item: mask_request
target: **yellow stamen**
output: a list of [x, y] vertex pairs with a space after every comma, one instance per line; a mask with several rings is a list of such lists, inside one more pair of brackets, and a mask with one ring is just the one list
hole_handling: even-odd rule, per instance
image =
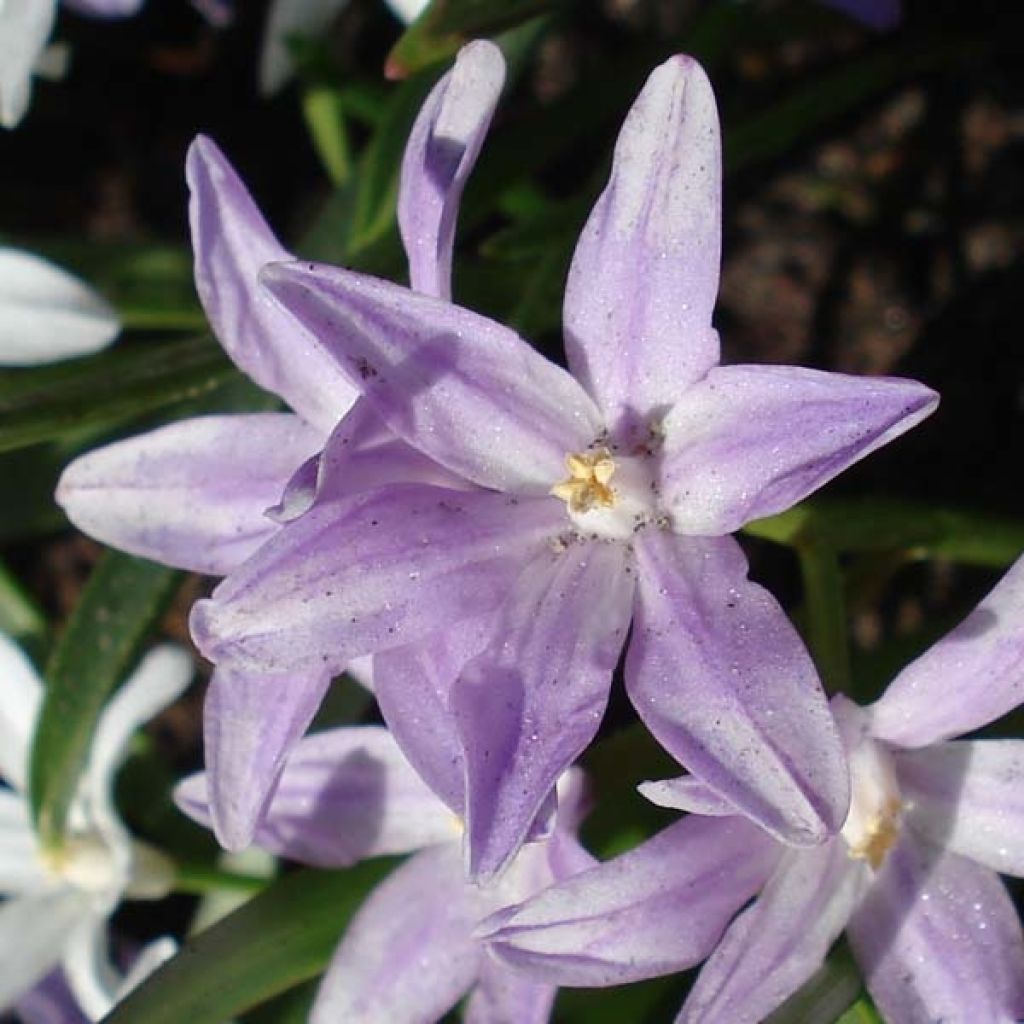
[[887, 802], [881, 812], [871, 817], [867, 824], [859, 841], [849, 846], [848, 853], [852, 859], [867, 860], [872, 869], [878, 870], [888, 852], [895, 842], [899, 833], [899, 816], [902, 806], [899, 800], [893, 799]]
[[550, 494], [566, 502], [571, 513], [583, 514], [597, 508], [609, 508], [615, 505], [615, 493], [609, 483], [615, 471], [615, 463], [608, 449], [603, 447], [589, 453], [571, 453], [566, 456], [566, 464], [570, 474], [569, 478], [551, 487]]

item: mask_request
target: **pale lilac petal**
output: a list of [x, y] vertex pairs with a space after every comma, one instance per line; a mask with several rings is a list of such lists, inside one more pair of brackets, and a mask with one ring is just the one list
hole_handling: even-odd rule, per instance
[[[406, 853], [440, 843], [456, 843], [461, 835], [461, 823], [422, 782], [404, 758], [386, 729], [374, 726], [333, 729], [306, 737], [293, 748], [254, 838], [255, 844], [276, 854], [319, 867], [344, 867], [371, 856]], [[207, 826], [211, 821], [207, 799], [207, 775], [193, 775], [176, 788], [175, 799], [181, 810]]]
[[398, 19], [408, 25], [420, 15], [427, 5], [428, 0], [386, 0], [388, 6]]
[[55, 969], [29, 991], [19, 998], [13, 1008], [22, 1024], [91, 1024], [77, 1005], [60, 970]]
[[731, 1024], [759, 1024], [821, 966], [828, 951], [847, 924], [868, 882], [867, 868], [847, 857], [845, 844], [835, 840], [813, 850], [789, 850], [753, 905], [735, 920], [698, 977], [679, 1016], [679, 1024], [721, 1022]]
[[0, 126], [10, 129], [15, 127], [26, 113], [29, 102], [33, 69], [46, 44], [55, 22], [57, 0], [6, 0], [0, 7]]
[[897, 26], [902, 16], [902, 0], [824, 0], [828, 5], [841, 10], [867, 25], [879, 31], [889, 30]]
[[499, 872], [516, 852], [560, 776], [586, 748], [597, 732], [606, 705], [612, 676], [629, 624], [634, 589], [633, 576], [626, 571], [629, 555], [624, 546], [586, 542], [557, 553], [549, 549], [524, 568], [513, 594], [503, 607], [493, 646], [469, 664], [452, 689], [451, 700], [465, 753], [467, 784], [467, 856], [470, 875], [485, 877]]
[[411, 286], [414, 290], [446, 299], [451, 297], [451, 263], [458, 206], [466, 180], [474, 166], [500, 94], [506, 70], [500, 48], [483, 39], [465, 45], [459, 52], [452, 70], [439, 81], [426, 100], [411, 131], [404, 155], [397, 208], [399, 225], [409, 262]]
[[273, 0], [267, 18], [259, 70], [259, 88], [264, 95], [270, 95], [280, 90], [292, 76], [294, 69], [289, 44], [291, 38], [315, 39], [323, 34], [335, 17], [347, 4], [349, 0]]
[[0, 949], [4, 950], [0, 962], [0, 1009], [5, 1008], [40, 981], [60, 960], [66, 935], [89, 909], [89, 897], [81, 891], [62, 886], [0, 902]]
[[450, 687], [468, 663], [485, 649], [494, 633], [497, 616], [491, 613], [485, 616], [466, 620], [418, 643], [383, 652], [375, 657], [375, 694], [383, 717], [405, 756], [428, 785], [457, 815], [465, 816], [465, 768], [463, 750], [449, 702]]
[[327, 352], [258, 286], [258, 272], [264, 264], [292, 258], [279, 244], [230, 163], [210, 139], [199, 135], [190, 147], [186, 163], [186, 175], [191, 192], [190, 219], [195, 257], [195, 281], [201, 302], [218, 339], [232, 360], [260, 386], [284, 399], [297, 414], [325, 435], [356, 400], [357, 394]]
[[290, 752], [307, 730], [329, 686], [332, 673], [327, 671], [285, 672], [278, 674], [238, 671], [228, 664], [216, 668], [208, 688], [204, 708], [204, 747], [214, 831], [220, 844], [230, 851], [248, 847], [278, 783], [279, 777]]
[[418, 485], [389, 486], [342, 501], [320, 504], [273, 538], [192, 611], [192, 631], [202, 651], [215, 662], [230, 657], [238, 669], [273, 675], [289, 672], [339, 672], [355, 657], [412, 642], [498, 605], [526, 559], [545, 544], [561, 523], [560, 504], [547, 499], [521, 500], [494, 492], [463, 492]]
[[548, 1024], [557, 992], [556, 986], [535, 981], [526, 975], [505, 966], [492, 957], [483, 955], [477, 983], [468, 1000], [463, 1016], [464, 1024]]
[[61, 477], [55, 497], [73, 523], [84, 532], [108, 545], [169, 565], [215, 575], [225, 575], [256, 551], [279, 527], [266, 516], [266, 509], [278, 501], [292, 472], [322, 445], [322, 436], [297, 416], [280, 413], [196, 417], [94, 450], [71, 463]]
[[133, 16], [141, 10], [144, 0], [61, 0], [63, 6], [70, 8], [81, 14], [98, 18], [121, 18]]
[[690, 813], [717, 817], [737, 814], [737, 808], [698, 779], [690, 774], [672, 779], [644, 782], [637, 787], [640, 794], [657, 806], [684, 811]]
[[872, 887], [849, 926], [849, 938], [871, 994], [885, 1020], [898, 1024], [938, 1021], [987, 1022], [1009, 1024], [1024, 1017], [1024, 941], [1014, 904], [996, 874], [955, 854], [944, 854], [917, 842], [907, 833], [890, 852]]
[[738, 817], [713, 819], [694, 816], [682, 819], [630, 852], [554, 886], [521, 906], [497, 913], [482, 925], [481, 933], [498, 956], [538, 980], [581, 986], [610, 986], [679, 971], [699, 963], [712, 951], [733, 915], [759, 890], [776, 865], [779, 847], [758, 828]]
[[783, 842], [812, 845], [838, 830], [846, 815], [849, 798], [849, 776], [839, 737], [811, 659], [788, 618], [768, 592], [747, 579], [748, 563], [733, 538], [683, 538], [661, 531], [647, 531], [635, 540], [639, 577], [637, 605], [626, 668], [626, 685], [635, 708], [660, 742], [692, 773]]
[[1024, 558], [1020, 558], [967, 618], [899, 674], [880, 699], [869, 708], [872, 734], [902, 747], [924, 746], [978, 729], [1018, 706], [1024, 699]]
[[567, 372], [546, 360], [511, 330], [470, 311], [381, 280], [322, 265], [297, 263], [267, 267], [260, 276], [268, 288], [337, 359], [395, 433], [451, 470], [483, 486], [545, 495], [565, 475], [565, 453], [586, 449], [603, 427], [593, 402]]
[[624, 123], [617, 142], [610, 181], [591, 214], [578, 243], [569, 274], [565, 298], [566, 350], [571, 370], [597, 400], [610, 426], [619, 433], [636, 427], [654, 411], [670, 405], [719, 361], [719, 343], [710, 321], [718, 290], [721, 236], [721, 152], [718, 120], [712, 88], [702, 68], [691, 58], [679, 54], [654, 70]]
[[0, 895], [9, 895], [28, 892], [44, 888], [51, 880], [44, 868], [39, 855], [39, 846], [32, 823], [27, 803], [24, 798], [0, 787]]
[[191, 681], [195, 668], [192, 657], [182, 648], [163, 643], [146, 654], [132, 674], [110, 700], [100, 716], [90, 747], [89, 757], [79, 787], [79, 798], [87, 801], [89, 818], [113, 845], [126, 840], [126, 833], [116, 809], [114, 790], [116, 773], [127, 754], [130, 741], [139, 728], [181, 696]]
[[0, 703], [0, 775], [11, 787], [20, 792], [26, 793], [30, 747], [42, 701], [43, 687], [38, 674], [19, 646], [5, 634], [0, 631], [0, 684], [3, 688]]
[[423, 851], [397, 869], [371, 893], [349, 927], [330, 964], [319, 991], [310, 1020], [311, 1024], [415, 1024], [438, 1020], [469, 989], [479, 970], [480, 948], [471, 935], [475, 914], [473, 889], [464, 882], [456, 843]]
[[911, 826], [938, 846], [974, 860], [1002, 873], [1024, 876], [1024, 740], [985, 740], [949, 742], [918, 750], [893, 750], [892, 755]]
[[[110, 344], [120, 332], [120, 323], [114, 310], [100, 295], [77, 278], [41, 257], [19, 250], [0, 247], [0, 367], [44, 364], [95, 353]], [[0, 106], [4, 103], [4, 52], [9, 41], [5, 36], [6, 7], [0, 7]], [[32, 0], [43, 10], [48, 5], [42, 0]], [[18, 8], [21, 0], [15, 0], [14, 7]]]
[[664, 420], [665, 450], [661, 499], [671, 509], [674, 528], [684, 534], [713, 535], [733, 532], [749, 521], [788, 509], [858, 460], [909, 430], [933, 411], [939, 399], [932, 390], [914, 381], [896, 378], [860, 377], [787, 366], [729, 366], [716, 368], [683, 396]]

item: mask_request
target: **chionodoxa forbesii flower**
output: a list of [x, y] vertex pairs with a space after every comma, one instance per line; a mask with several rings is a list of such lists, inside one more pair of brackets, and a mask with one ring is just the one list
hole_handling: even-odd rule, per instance
[[[921, 421], [936, 405], [935, 393], [915, 381], [849, 376], [787, 366], [719, 366], [719, 339], [711, 324], [719, 277], [721, 172], [719, 126], [710, 82], [694, 60], [677, 55], [654, 71], [627, 117], [616, 146], [611, 178], [582, 232], [569, 274], [564, 307], [567, 371], [547, 361], [510, 329], [447, 301], [342, 269], [303, 263], [268, 267], [261, 274], [267, 287], [318, 339], [364, 396], [364, 411], [463, 481], [465, 490], [402, 482], [357, 495], [323, 494], [193, 610], [193, 632], [203, 652], [221, 667], [286, 679], [289, 671], [338, 670], [354, 657], [374, 652], [375, 690], [387, 721], [414, 766], [466, 821], [470, 870], [481, 878], [501, 869], [522, 842], [559, 776], [594, 737], [605, 708], [611, 677], [632, 620], [625, 674], [631, 701], [657, 738], [686, 766], [787, 843], [814, 844], [839, 827], [848, 809], [848, 776], [840, 740], [811, 661], [784, 613], [767, 592], [747, 579], [747, 561], [731, 533], [744, 523], [788, 508], [855, 461]], [[355, 409], [329, 439], [323, 459], [341, 483], [359, 434]], [[434, 724], [454, 715], [469, 787], [452, 769], [451, 751], [436, 749]]]
[[[92, 451], [70, 463], [59, 481], [56, 498], [76, 526], [104, 543], [172, 566], [220, 576], [237, 567], [280, 529], [280, 522], [308, 501], [302, 480], [327, 493], [338, 483], [334, 473], [310, 458], [323, 447], [334, 425], [352, 413], [358, 394], [339, 367], [302, 326], [258, 287], [257, 272], [264, 263], [292, 259], [275, 237], [232, 167], [210, 139], [200, 137], [191, 145], [186, 164], [197, 291], [219, 342], [233, 362], [262, 388], [280, 397], [293, 411], [211, 415], [182, 420]], [[504, 79], [501, 59], [492, 43], [480, 42], [462, 48], [454, 66], [431, 91], [415, 124], [404, 155], [398, 201], [412, 284], [419, 291], [448, 298], [457, 203], [491, 117]], [[234, 850], [248, 845], [290, 749], [308, 727], [334, 674], [319, 661], [303, 670], [291, 666], [285, 675], [220, 668], [213, 675], [204, 705], [204, 742], [214, 826], [220, 843]], [[385, 429], [365, 427], [365, 414], [351, 420], [365, 435], [343, 469], [346, 492], [373, 489], [392, 479], [442, 481], [457, 488], [462, 481]], [[282, 494], [294, 476], [296, 485], [282, 504]]]
[[[611, 985], [685, 969], [710, 954], [677, 1020], [686, 1024], [753, 1024], [764, 1019], [820, 967], [829, 948], [844, 929], [876, 1006], [890, 1024], [936, 1021], [1009, 1023], [1024, 1018], [1024, 938], [1013, 902], [996, 873], [1024, 876], [1024, 740], [956, 740], [1018, 706], [1024, 699], [1024, 558], [964, 622], [901, 672], [877, 702], [863, 709], [841, 695], [832, 699], [849, 757], [853, 799], [840, 835], [818, 848], [801, 850], [782, 847], [735, 815], [735, 809], [689, 777], [644, 785], [644, 792], [658, 804], [695, 812], [627, 854], [553, 888], [517, 909], [502, 912], [486, 925], [495, 952], [530, 975], [556, 984]], [[759, 891], [756, 901], [730, 923], [732, 916]]]
[[174, 868], [160, 852], [130, 837], [113, 804], [114, 779], [135, 730], [182, 694], [193, 675], [192, 661], [182, 649], [164, 646], [153, 649], [112, 699], [99, 720], [82, 778], [69, 812], [68, 836], [58, 848], [44, 846], [34, 831], [26, 793], [30, 745], [42, 704], [43, 686], [28, 660], [11, 640], [0, 633], [0, 773], [10, 789], [0, 787], [0, 948], [0, 1010], [9, 1006], [60, 964], [71, 992], [87, 1018], [97, 1021], [109, 1012], [117, 998], [174, 951], [174, 941], [159, 939], [142, 949], [125, 979], [109, 963], [107, 921], [123, 899], [160, 899], [170, 892]]
[[[576, 768], [561, 779], [558, 813], [545, 835], [523, 848], [497, 883], [481, 887], [466, 881], [460, 852], [461, 822], [421, 781], [384, 728], [371, 726], [332, 729], [309, 736], [296, 745], [254, 839], [258, 845], [281, 856], [322, 867], [337, 867], [382, 854], [415, 853], [371, 892], [348, 927], [321, 984], [310, 1019], [312, 1024], [418, 1024], [439, 1019], [469, 991], [465, 1019], [473, 1024], [544, 1024], [548, 1019], [556, 988], [545, 982], [537, 982], [490, 957], [474, 933], [478, 923], [499, 908], [513, 904], [595, 863], [574, 838], [582, 807], [582, 775]], [[175, 799], [186, 813], [204, 824], [211, 823], [207, 774], [187, 778], [178, 788]]]

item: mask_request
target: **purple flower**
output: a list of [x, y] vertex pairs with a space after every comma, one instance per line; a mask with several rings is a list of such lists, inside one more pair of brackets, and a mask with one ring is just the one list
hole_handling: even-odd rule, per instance
[[[216, 415], [182, 421], [94, 451], [70, 464], [60, 482], [56, 497], [77, 527], [110, 545], [174, 566], [221, 576], [237, 567], [280, 529], [279, 523], [309, 501], [304, 485], [330, 495], [338, 480], [328, 459], [319, 467], [310, 457], [321, 449], [339, 419], [352, 442], [343, 482], [350, 494], [395, 479], [461, 483], [437, 465], [369, 421], [363, 408], [352, 409], [357, 393], [318, 342], [256, 286], [261, 265], [291, 258], [274, 236], [230, 165], [212, 142], [200, 136], [192, 145], [187, 162], [197, 289], [216, 336], [237, 366], [263, 388], [281, 397], [295, 412]], [[399, 199], [413, 285], [420, 290], [447, 295], [456, 205], [501, 91], [503, 66], [497, 49], [487, 42], [466, 47], [428, 98], [407, 147]], [[205, 708], [205, 749], [213, 780], [214, 819], [219, 840], [230, 849], [246, 846], [291, 745], [304, 733], [334, 673], [318, 662], [303, 673], [236, 672], [228, 666], [214, 673]]]
[[[490, 957], [474, 933], [479, 922], [499, 908], [522, 901], [552, 883], [594, 865], [574, 836], [581, 804], [581, 779], [572, 773], [561, 783], [562, 797], [558, 818], [544, 838], [523, 848], [498, 885], [478, 887], [465, 880], [460, 853], [461, 821], [420, 781], [385, 728], [339, 728], [310, 736], [296, 745], [255, 837], [257, 844], [277, 854], [317, 866], [345, 866], [366, 857], [417, 851], [371, 893], [349, 927], [322, 982], [311, 1019], [313, 1024], [341, 1021], [358, 1024], [381, 1021], [408, 1024], [439, 1019], [468, 991], [467, 1019], [475, 1024], [539, 1024], [548, 1020], [556, 989], [551, 984], [535, 982]], [[210, 823], [204, 774], [184, 781], [177, 791], [178, 806], [204, 824]]]
[[[1024, 696], [1024, 558], [963, 623], [900, 674], [879, 701], [864, 710], [840, 695], [833, 702], [849, 757], [853, 798], [841, 835], [810, 851], [777, 846], [773, 857], [748, 833], [749, 848], [737, 849], [728, 838], [741, 819], [688, 817], [630, 853], [549, 890], [522, 908], [505, 911], [490, 922], [491, 940], [500, 956], [542, 980], [574, 984], [613, 984], [689, 967], [711, 951], [733, 912], [760, 886], [758, 900], [732, 921], [691, 991], [678, 1021], [739, 1024], [761, 1021], [819, 968], [828, 949], [844, 928], [881, 1015], [894, 1024], [938, 1020], [1011, 1022], [1024, 1016], [1024, 939], [1013, 903], [995, 872], [1024, 876], [1024, 740], [949, 740], [986, 724], [1020, 704]], [[727, 803], [686, 777], [642, 787], [654, 802], [700, 813], [733, 814]], [[592, 923], [596, 912], [624, 921], [621, 930], [607, 930], [595, 947]], [[654, 919], [644, 914], [654, 878], [661, 885]], [[686, 945], [692, 930], [709, 939], [696, 949]], [[721, 873], [702, 873], [706, 861], [723, 867]], [[718, 857], [706, 855], [704, 841], [715, 842]]]
[[[622, 127], [610, 181], [578, 241], [565, 297], [566, 349], [573, 375], [548, 362], [510, 330], [456, 305], [340, 269], [302, 264], [266, 268], [262, 279], [346, 370], [370, 410], [399, 436], [476, 489], [461, 492], [413, 483], [319, 500], [195, 608], [192, 631], [207, 657], [236, 670], [285, 676], [375, 652], [375, 687], [386, 718], [413, 765], [466, 821], [470, 870], [483, 877], [501, 869], [523, 840], [558, 777], [594, 737], [631, 619], [625, 681], [636, 709], [662, 743], [754, 819], [787, 842], [814, 844], [839, 827], [847, 810], [848, 777], [839, 739], [810, 659], [780, 607], [747, 577], [747, 562], [730, 533], [748, 521], [786, 509], [858, 459], [916, 424], [936, 406], [935, 393], [911, 380], [858, 378], [791, 367], [718, 365], [718, 336], [710, 324], [719, 275], [721, 169], [718, 120], [710, 84], [697, 63], [680, 55], [654, 71]], [[342, 477], [351, 439], [347, 423], [331, 437], [324, 456]], [[436, 748], [433, 725], [449, 715], [458, 723], [458, 750]], [[444, 175], [446, 152], [437, 146], [435, 173]]]

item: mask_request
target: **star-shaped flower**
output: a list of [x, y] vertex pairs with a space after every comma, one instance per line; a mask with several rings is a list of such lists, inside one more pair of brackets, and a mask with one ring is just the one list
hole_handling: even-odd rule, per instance
[[[411, 762], [466, 822], [470, 870], [481, 877], [500, 870], [523, 841], [555, 782], [594, 737], [606, 703], [611, 676], [633, 621], [625, 667], [627, 688], [639, 715], [673, 754], [759, 823], [789, 843], [814, 844], [839, 827], [847, 812], [848, 776], [839, 738], [809, 657], [783, 612], [767, 592], [747, 579], [747, 562], [730, 533], [749, 521], [790, 507], [855, 461], [904, 432], [935, 408], [935, 393], [914, 381], [846, 376], [792, 367], [719, 365], [718, 335], [710, 324], [719, 275], [721, 173], [719, 127], [710, 83], [695, 61], [679, 55], [654, 71], [622, 126], [608, 186], [590, 216], [576, 249], [565, 296], [565, 344], [571, 374], [547, 361], [511, 330], [449, 302], [341, 269], [305, 264], [266, 268], [262, 279], [345, 370], [371, 415], [473, 489], [401, 483], [351, 496], [326, 494], [227, 579], [193, 614], [193, 633], [206, 656], [232, 670], [285, 676], [318, 665], [337, 669], [353, 657], [375, 652], [375, 688], [386, 718]], [[342, 482], [354, 427], [351, 419], [332, 435], [323, 456]], [[450, 750], [437, 751], [430, 722], [455, 716], [464, 784]]]

